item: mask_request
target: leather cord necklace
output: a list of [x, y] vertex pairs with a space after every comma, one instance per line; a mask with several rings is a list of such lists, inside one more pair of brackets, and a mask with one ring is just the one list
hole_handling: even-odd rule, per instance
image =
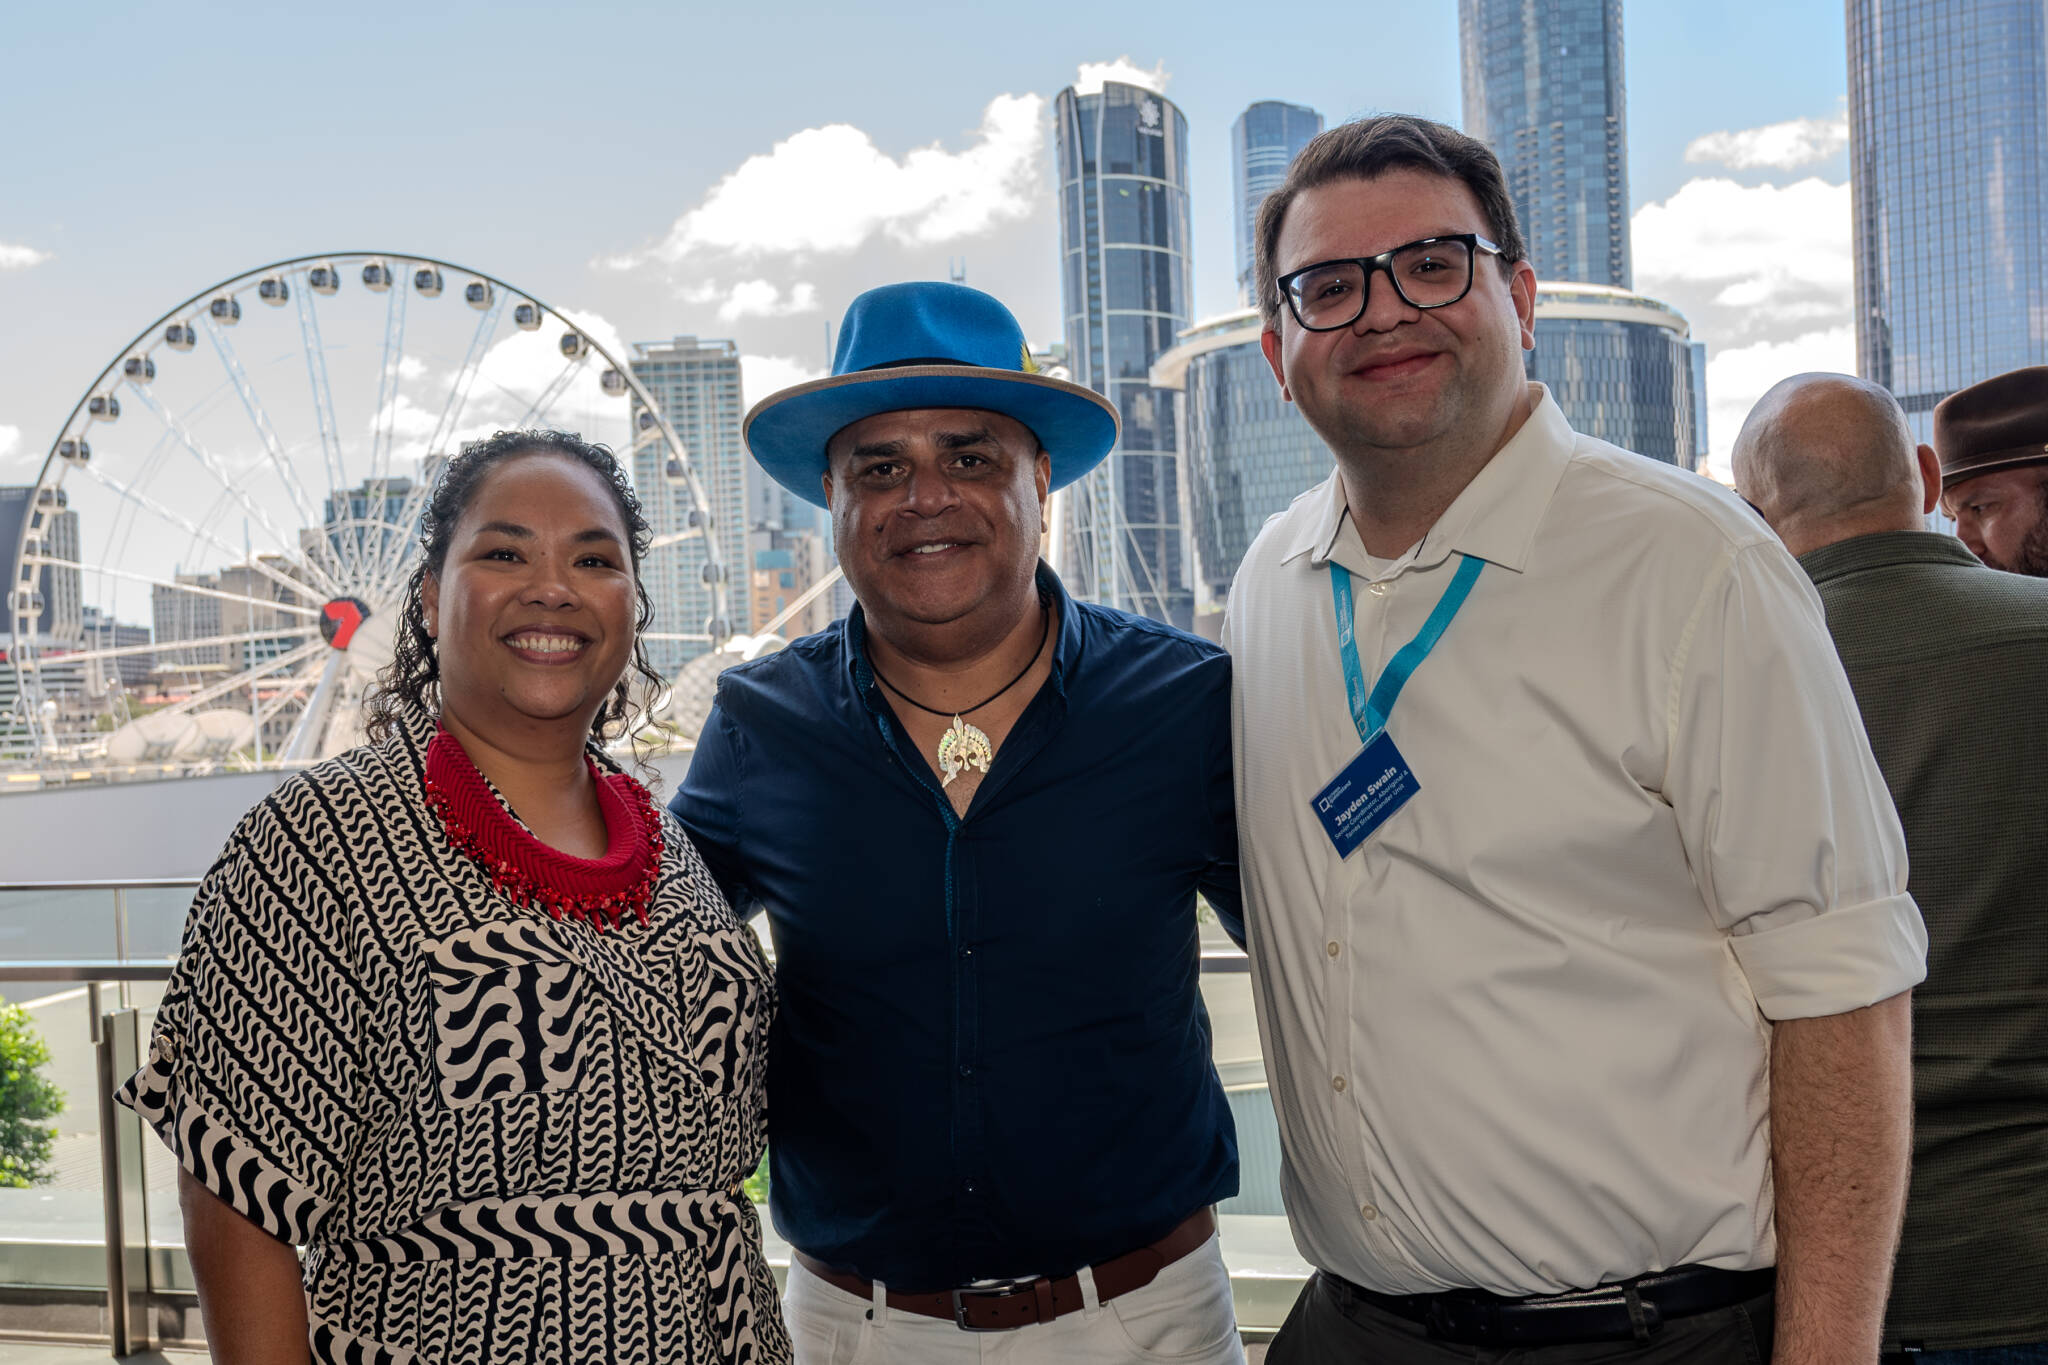
[[1050, 634], [1050, 606], [1041, 605], [1043, 622], [1041, 640], [1022, 670], [985, 700], [972, 706], [951, 712], [922, 704], [886, 678], [870, 659], [869, 666], [877, 681], [902, 700], [923, 711], [940, 716], [952, 716], [952, 725], [942, 734], [936, 749], [937, 763], [942, 775], [942, 788], [970, 766], [986, 775], [993, 759], [993, 746], [987, 734], [977, 726], [964, 721], [963, 717], [990, 705], [1018, 684], [1035, 666], [1043, 652]]

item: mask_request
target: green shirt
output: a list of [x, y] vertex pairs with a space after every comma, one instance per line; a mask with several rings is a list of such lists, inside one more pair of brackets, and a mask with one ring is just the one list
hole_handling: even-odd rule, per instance
[[1929, 934], [1928, 975], [1914, 997], [1915, 1134], [1912, 1182], [1885, 1333], [1888, 1347], [1916, 1341], [1931, 1350], [2048, 1342], [2048, 582], [1985, 569], [1955, 538], [1917, 530], [1864, 535], [1810, 552], [1799, 559], [1818, 589], [1874, 752], [1902, 819], [1910, 861], [1910, 889]]

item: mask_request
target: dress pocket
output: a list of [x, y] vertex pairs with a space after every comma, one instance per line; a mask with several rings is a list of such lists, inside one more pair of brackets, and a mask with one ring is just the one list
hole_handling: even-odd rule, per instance
[[449, 1107], [467, 1107], [514, 1095], [572, 1090], [582, 1081], [591, 1050], [588, 984], [581, 967], [564, 953], [543, 924], [515, 920], [486, 924], [425, 944], [435, 1026], [435, 1058], [440, 1094]]

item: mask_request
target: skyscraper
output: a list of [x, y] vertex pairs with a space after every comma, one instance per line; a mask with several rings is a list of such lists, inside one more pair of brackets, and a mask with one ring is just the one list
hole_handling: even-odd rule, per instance
[[1952, 391], [2015, 368], [2048, 363], [2048, 12], [2038, 0], [1848, 0], [1849, 118], [1859, 373], [1897, 394], [1921, 440], [1929, 439], [1933, 407]]
[[[632, 453], [632, 476], [654, 539], [682, 534], [685, 538], [653, 550], [643, 566], [643, 578], [653, 605], [652, 633], [704, 633], [713, 612], [713, 591], [706, 577], [706, 536], [715, 536], [728, 593], [727, 619], [733, 631], [743, 628], [747, 593], [750, 466], [741, 436], [743, 404], [739, 353], [735, 342], [680, 336], [668, 342], [634, 343], [629, 365], [684, 444], [710, 507], [697, 509], [679, 471], [667, 468], [669, 452], [661, 440], [641, 440]], [[650, 663], [665, 676], [672, 676], [686, 660], [708, 650], [704, 643], [652, 640], [645, 647]], [[645, 437], [641, 422], [642, 405], [636, 393], [631, 402], [631, 430]]]
[[1534, 270], [1543, 279], [1632, 287], [1621, 0], [1459, 0], [1465, 133], [1487, 142], [1501, 159]]
[[1539, 282], [1535, 311], [1535, 347], [1524, 355], [1528, 376], [1547, 385], [1573, 429], [1654, 459], [1692, 470], [1699, 460], [1695, 358], [1687, 320], [1672, 306], [1610, 285]]
[[1159, 358], [1151, 373], [1156, 385], [1182, 394], [1179, 410], [1189, 506], [1190, 539], [1197, 594], [1198, 627], [1208, 612], [1219, 611], [1244, 554], [1267, 518], [1286, 508], [1295, 497], [1330, 475], [1334, 458], [1295, 405], [1284, 399], [1259, 343], [1263, 325], [1254, 306], [1208, 319], [1184, 333], [1179, 344]]
[[1108, 396], [1121, 415], [1121, 443], [1097, 470], [1062, 493], [1061, 573], [1079, 597], [1187, 626], [1192, 621], [1193, 597], [1187, 573], [1173, 395], [1150, 385], [1150, 365], [1189, 323], [1192, 308], [1186, 122], [1178, 108], [1151, 89], [1106, 81], [1099, 90], [1063, 89], [1055, 106], [1067, 362], [1074, 380]]
[[1261, 101], [1248, 106], [1233, 124], [1231, 137], [1236, 238], [1236, 265], [1240, 305], [1255, 303], [1251, 281], [1255, 252], [1255, 232], [1258, 210], [1265, 197], [1283, 183], [1289, 166], [1308, 141], [1324, 129], [1323, 117], [1311, 108], [1275, 101]]

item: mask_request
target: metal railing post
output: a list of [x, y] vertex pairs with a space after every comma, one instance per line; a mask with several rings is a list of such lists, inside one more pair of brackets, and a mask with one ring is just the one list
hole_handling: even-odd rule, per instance
[[139, 1015], [131, 1008], [106, 1013], [101, 1020], [96, 1045], [101, 1147], [101, 1169], [106, 1231], [107, 1311], [112, 1356], [121, 1357], [152, 1349], [146, 1194], [141, 1124], [137, 1115], [115, 1103], [113, 1093], [139, 1066]]

